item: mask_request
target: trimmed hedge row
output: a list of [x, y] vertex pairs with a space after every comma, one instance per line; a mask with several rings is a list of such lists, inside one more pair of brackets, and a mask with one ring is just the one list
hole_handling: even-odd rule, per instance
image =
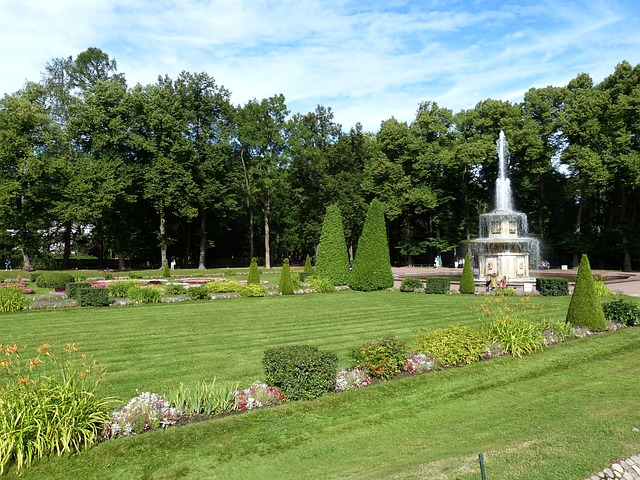
[[450, 291], [450, 277], [427, 277], [425, 289], [425, 293], [430, 294], [448, 294]]
[[568, 280], [565, 278], [542, 278], [538, 277], [536, 280], [536, 289], [541, 295], [546, 296], [565, 296], [569, 295]]

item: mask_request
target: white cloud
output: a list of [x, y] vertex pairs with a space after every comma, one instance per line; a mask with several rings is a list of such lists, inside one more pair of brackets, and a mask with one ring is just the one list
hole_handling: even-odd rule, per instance
[[317, 104], [329, 105], [346, 130], [359, 121], [369, 130], [376, 130], [381, 120], [393, 117], [411, 122], [420, 101], [433, 100], [457, 112], [487, 98], [518, 101], [529, 88], [564, 84], [579, 73], [588, 72], [597, 82], [612, 72], [616, 64], [625, 59], [634, 64], [640, 62], [640, 8], [634, 0], [566, 2], [521, 1], [516, 3], [451, 1], [409, 2], [402, 1], [242, 0], [115, 0], [87, 1], [74, 0], [6, 0], [0, 3], [0, 16], [6, 25], [0, 33], [2, 72], [0, 92], [14, 92], [27, 80], [38, 80], [46, 62], [55, 57], [74, 56], [91, 46], [99, 47], [115, 59], [130, 84], [155, 82], [158, 75], [177, 76], [180, 71], [205, 71], [230, 90], [235, 104], [283, 92], [292, 112], [313, 110]]

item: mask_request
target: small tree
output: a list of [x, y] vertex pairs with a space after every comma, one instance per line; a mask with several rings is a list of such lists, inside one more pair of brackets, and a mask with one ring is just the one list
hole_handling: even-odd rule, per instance
[[251, 261], [250, 267], [249, 269], [247, 283], [248, 285], [255, 284], [260, 284], [260, 277], [258, 268], [257, 263], [257, 258], [253, 257]]
[[289, 260], [287, 257], [284, 261], [280, 279], [278, 289], [281, 294], [286, 295], [293, 295], [293, 287], [290, 270]]
[[310, 256], [307, 254], [303, 270], [303, 273], [310, 273], [314, 270], [312, 268]]
[[606, 329], [606, 324], [604, 312], [595, 290], [595, 282], [591, 270], [589, 261], [587, 255], [583, 253], [579, 266], [575, 285], [568, 310], [566, 320], [571, 325], [585, 327], [592, 331], [602, 331]]
[[316, 259], [315, 270], [315, 276], [328, 279], [335, 285], [342, 285], [348, 282], [350, 271], [348, 254], [341, 214], [338, 205], [332, 205], [327, 208], [324, 220]]
[[475, 294], [475, 283], [473, 275], [471, 259], [470, 251], [466, 252], [463, 269], [462, 276], [459, 289], [459, 292], [463, 294]]
[[366, 216], [361, 236], [358, 243], [353, 269], [350, 276], [349, 285], [353, 290], [370, 291], [393, 287], [394, 282], [391, 268], [384, 213], [382, 204], [378, 199], [374, 199], [371, 203]]
[[167, 278], [171, 277], [170, 269], [168, 260], [165, 260], [163, 274], [163, 276]]

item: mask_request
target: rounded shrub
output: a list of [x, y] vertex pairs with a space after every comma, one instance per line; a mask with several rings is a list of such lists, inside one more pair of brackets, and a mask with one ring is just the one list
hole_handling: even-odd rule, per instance
[[205, 285], [199, 285], [197, 286], [191, 287], [187, 289], [187, 294], [190, 299], [195, 300], [200, 300], [209, 299], [210, 294], [208, 290]]
[[602, 331], [606, 330], [606, 324], [604, 312], [595, 290], [595, 281], [592, 274], [589, 261], [587, 255], [583, 254], [579, 266], [574, 289], [570, 302], [566, 318], [567, 323], [577, 327], [584, 327], [592, 331]]
[[372, 377], [383, 379], [388, 379], [400, 372], [404, 371], [408, 354], [408, 349], [404, 342], [392, 335], [379, 339], [364, 342], [361, 346], [352, 351], [352, 358], [354, 359], [355, 367], [363, 369]]
[[415, 338], [412, 350], [416, 353], [424, 354], [436, 360], [439, 366], [454, 366], [464, 364], [469, 364], [477, 361], [484, 357], [488, 343], [486, 336], [481, 332], [474, 330], [467, 326], [463, 325], [454, 325], [442, 329], [432, 330], [424, 330], [418, 333]]
[[349, 279], [350, 271], [349, 260], [342, 219], [339, 207], [336, 205], [332, 205], [327, 208], [324, 219], [317, 254], [314, 274], [318, 277], [323, 277], [328, 279], [335, 285], [339, 285], [346, 284]]
[[473, 275], [472, 265], [470, 251], [467, 251], [465, 258], [459, 290], [460, 293], [465, 294], [475, 294], [475, 283]]
[[289, 259], [286, 258], [283, 265], [279, 283], [278, 289], [281, 294], [286, 295], [291, 295], [294, 293], [289, 263]]
[[418, 278], [412, 277], [405, 277], [401, 283], [400, 288], [400, 292], [414, 292], [423, 288], [422, 280]]
[[336, 355], [330, 352], [320, 351], [317, 347], [306, 345], [296, 345], [292, 346], [277, 347], [266, 350], [263, 359], [263, 365], [267, 383], [279, 389], [290, 400], [304, 400], [319, 397], [325, 394], [334, 392], [337, 370], [338, 359]]
[[614, 323], [623, 324], [629, 326], [636, 326], [640, 325], [640, 307], [637, 303], [624, 299], [618, 299], [611, 302], [605, 303], [603, 306], [603, 310], [607, 321]]
[[393, 287], [394, 280], [391, 268], [383, 206], [379, 199], [374, 199], [371, 203], [366, 216], [356, 253], [353, 269], [350, 276], [349, 285], [353, 290], [372, 291]]
[[38, 275], [35, 281], [37, 286], [41, 288], [50, 288], [61, 287], [71, 283], [75, 282], [75, 278], [72, 274], [65, 272], [45, 272], [39, 275]]

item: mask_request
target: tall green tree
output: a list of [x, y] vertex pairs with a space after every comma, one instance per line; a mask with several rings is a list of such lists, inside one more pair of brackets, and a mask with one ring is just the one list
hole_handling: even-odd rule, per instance
[[352, 271], [349, 280], [349, 285], [353, 290], [370, 291], [393, 287], [393, 277], [390, 260], [383, 205], [378, 199], [374, 199], [371, 203], [367, 214], [359, 242]]
[[289, 111], [286, 106], [284, 96], [280, 94], [260, 101], [252, 100], [238, 110], [237, 119], [237, 128], [238, 140], [241, 145], [241, 158], [243, 162], [245, 182], [248, 186], [247, 195], [252, 196], [251, 188], [255, 188], [259, 193], [262, 210], [264, 233], [265, 268], [271, 268], [271, 235], [270, 230], [273, 198], [277, 193], [281, 182], [285, 151], [287, 147], [287, 136], [286, 121]]
[[[175, 83], [176, 93], [180, 100], [187, 124], [187, 137], [190, 142], [192, 159], [190, 164], [193, 169], [191, 173], [197, 189], [197, 194], [194, 198], [195, 205], [198, 210], [199, 238], [198, 269], [206, 269], [206, 256], [209, 245], [207, 230], [207, 220], [211, 215], [220, 221], [237, 210], [236, 200], [232, 186], [236, 179], [236, 173], [233, 169], [231, 144], [233, 120], [233, 111], [230, 101], [230, 92], [216, 83], [214, 78], [205, 73], [195, 73], [182, 72]], [[186, 238], [185, 261], [190, 257], [189, 249], [190, 240]]]
[[0, 164], [3, 173], [0, 179], [0, 229], [11, 232], [12, 243], [19, 251], [22, 256], [24, 270], [29, 271], [33, 269], [32, 258], [50, 245], [43, 245], [43, 232], [47, 232], [54, 219], [52, 200], [60, 189], [60, 131], [52, 121], [45, 107], [46, 92], [39, 84], [29, 83], [23, 89], [12, 95], [6, 95], [0, 102]]
[[340, 210], [337, 205], [330, 205], [326, 210], [323, 222], [316, 258], [314, 274], [319, 277], [328, 279], [335, 285], [342, 285], [348, 283], [350, 268], [349, 260]]

